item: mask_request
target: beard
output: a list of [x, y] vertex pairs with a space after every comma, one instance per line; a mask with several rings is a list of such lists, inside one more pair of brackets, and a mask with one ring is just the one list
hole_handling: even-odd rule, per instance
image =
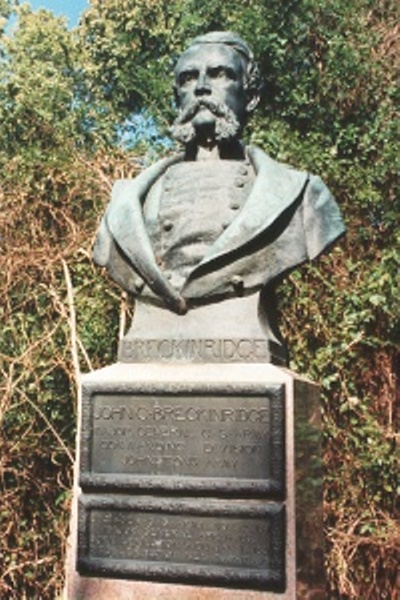
[[232, 140], [239, 137], [242, 127], [235, 113], [225, 104], [217, 101], [210, 97], [195, 100], [184, 109], [180, 111], [170, 130], [171, 136], [176, 140], [186, 146], [199, 138], [199, 131], [193, 122], [196, 116], [201, 109], [206, 109], [214, 116], [213, 124], [213, 130], [212, 135], [216, 142]]

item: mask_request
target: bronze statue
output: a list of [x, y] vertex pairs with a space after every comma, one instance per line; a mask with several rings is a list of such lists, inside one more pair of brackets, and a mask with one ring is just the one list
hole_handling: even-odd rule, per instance
[[324, 183], [317, 177], [276, 162], [257, 147], [244, 147], [240, 139], [244, 124], [259, 101], [260, 79], [250, 48], [237, 34], [229, 32], [212, 32], [194, 39], [175, 66], [175, 92], [179, 113], [171, 130], [172, 136], [183, 144], [185, 152], [159, 161], [132, 180], [119, 180], [114, 187], [111, 201], [102, 220], [94, 249], [94, 258], [97, 264], [106, 268], [117, 283], [143, 301], [182, 315], [195, 308], [237, 297], [246, 297], [264, 289], [271, 289], [283, 274], [306, 260], [315, 258], [343, 233], [344, 229], [338, 206]]

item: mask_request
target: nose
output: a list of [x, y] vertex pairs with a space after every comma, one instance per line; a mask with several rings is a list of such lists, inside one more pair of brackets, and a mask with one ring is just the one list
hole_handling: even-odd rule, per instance
[[211, 93], [211, 88], [209, 80], [206, 73], [200, 73], [197, 82], [195, 89], [195, 94], [198, 96], [210, 95]]

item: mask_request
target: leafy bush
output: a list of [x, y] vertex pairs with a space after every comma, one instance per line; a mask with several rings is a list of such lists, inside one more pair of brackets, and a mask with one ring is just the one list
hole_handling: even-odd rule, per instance
[[[218, 0], [92, 1], [79, 28], [73, 31], [46, 11], [32, 12], [26, 4], [16, 9], [12, 1], [0, 0], [0, 41], [1, 289], [2, 335], [0, 341], [1, 398], [0, 407], [1, 504], [0, 513], [1, 598], [53, 598], [62, 585], [63, 555], [68, 523], [74, 445], [76, 388], [80, 372], [114, 362], [118, 333], [124, 326], [128, 300], [93, 266], [90, 256], [94, 234], [114, 179], [135, 174], [140, 166], [134, 151], [119, 148], [120, 140], [133, 139], [127, 128], [142, 110], [165, 126], [172, 116], [170, 66], [189, 38], [212, 29], [233, 29], [249, 41], [260, 63], [266, 84], [261, 108], [248, 129], [247, 138], [278, 159], [319, 174], [336, 194], [348, 224], [347, 237], [327, 256], [291, 274], [279, 291], [283, 327], [291, 352], [291, 368], [321, 382], [325, 432], [327, 567], [330, 598], [394, 598], [396, 593], [396, 545], [398, 530], [394, 521], [395, 484], [396, 364], [398, 357], [398, 309], [397, 166], [396, 145], [398, 130], [395, 56], [399, 46], [395, 0], [333, 0], [247, 1], [233, 7]], [[14, 31], [4, 27], [12, 9], [19, 17]], [[154, 152], [139, 135], [141, 152]]]

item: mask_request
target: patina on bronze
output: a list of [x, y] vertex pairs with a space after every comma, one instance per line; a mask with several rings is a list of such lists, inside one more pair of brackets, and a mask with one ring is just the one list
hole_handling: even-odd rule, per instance
[[[310, 543], [314, 523], [320, 519], [320, 500], [303, 528], [296, 517], [308, 511], [308, 497], [322, 490], [319, 469], [302, 470], [308, 455], [307, 440], [313, 437], [312, 453], [317, 455], [317, 385], [304, 381], [298, 388], [299, 377], [265, 362], [285, 363], [287, 359], [275, 317], [275, 286], [285, 273], [326, 250], [344, 231], [339, 209], [330, 192], [318, 177], [275, 162], [259, 148], [244, 146], [240, 139], [247, 120], [259, 101], [260, 78], [249, 46], [232, 32], [213, 32], [194, 39], [175, 66], [175, 92], [179, 113], [170, 132], [183, 146], [183, 153], [158, 161], [134, 179], [117, 181], [96, 238], [94, 258], [122, 288], [137, 298], [132, 327], [120, 345], [118, 363], [82, 378], [82, 408], [78, 572], [94, 577], [125, 578], [263, 590], [286, 599], [295, 597], [300, 585], [319, 591], [323, 588], [321, 540]], [[309, 548], [315, 555], [310, 568]]]
[[266, 337], [274, 343], [281, 343], [275, 320], [274, 287], [284, 274], [308, 259], [313, 259], [330, 246], [344, 231], [339, 209], [331, 194], [320, 178], [276, 162], [257, 147], [243, 145], [240, 138], [245, 123], [259, 101], [260, 80], [250, 47], [237, 35], [230, 32], [213, 32], [195, 39], [179, 59], [175, 68], [175, 92], [179, 114], [172, 128], [172, 135], [183, 144], [185, 152], [159, 161], [132, 180], [119, 180], [114, 186], [111, 201], [101, 222], [94, 249], [94, 259], [98, 265], [105, 266], [114, 280], [143, 303], [155, 305], [181, 315], [206, 306], [211, 307], [228, 299], [236, 299], [238, 308], [232, 308], [235, 316], [242, 298], [263, 291], [260, 319]]

